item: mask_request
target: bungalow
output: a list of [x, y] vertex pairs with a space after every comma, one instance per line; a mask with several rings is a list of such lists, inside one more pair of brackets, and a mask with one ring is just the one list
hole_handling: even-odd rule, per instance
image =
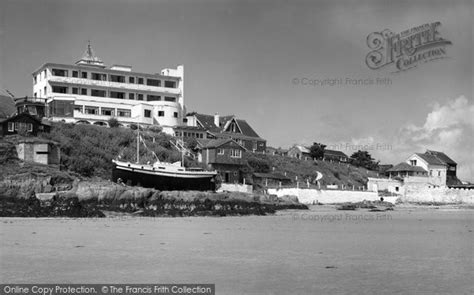
[[[203, 136], [199, 135], [198, 138], [221, 139], [232, 139], [249, 151], [265, 153], [266, 145], [266, 140], [260, 137], [248, 123], [244, 120], [236, 118], [234, 115], [224, 116], [220, 116], [216, 113], [214, 116], [210, 115], [195, 113], [189, 113], [185, 120], [187, 126], [197, 127], [195, 133], [204, 134]], [[181, 127], [176, 127], [174, 132], [180, 135], [184, 135], [185, 130]]]
[[310, 151], [308, 148], [301, 145], [295, 145], [289, 149], [288, 152], [288, 157], [296, 158], [299, 159], [308, 160], [312, 158], [310, 155]]
[[226, 139], [197, 139], [198, 158], [198, 162], [204, 163], [211, 169], [217, 170], [221, 178], [223, 183], [242, 183], [244, 178], [243, 169], [246, 165], [245, 154], [247, 150], [241, 145], [234, 140], [228, 138]]
[[387, 170], [386, 171], [387, 174], [389, 178], [402, 178], [412, 176], [428, 177], [428, 173], [424, 168], [417, 166], [413, 166], [405, 162], [402, 162], [391, 168]]
[[347, 161], [348, 163], [349, 158], [346, 154], [341, 151], [335, 150], [325, 149], [324, 152], [324, 160], [328, 160], [346, 163]]
[[30, 134], [36, 136], [40, 132], [49, 132], [51, 127], [50, 123], [44, 119], [42, 120], [35, 116], [31, 115], [27, 113], [23, 113], [4, 119], [0, 119], [0, 135], [2, 136], [11, 135], [15, 134], [22, 133]]

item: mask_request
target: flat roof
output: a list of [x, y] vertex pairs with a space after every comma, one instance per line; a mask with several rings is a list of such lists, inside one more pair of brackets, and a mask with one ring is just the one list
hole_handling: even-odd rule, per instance
[[87, 70], [91, 72], [101, 72], [112, 73], [125, 76], [130, 75], [134, 75], [152, 78], [159, 78], [177, 80], [182, 79], [179, 77], [162, 75], [158, 73], [154, 74], [145, 73], [130, 71], [114, 70], [110, 68], [100, 68], [83, 65], [62, 64], [58, 63], [45, 63], [32, 73], [33, 77], [45, 68], [50, 67], [55, 67], [53, 66], [71, 69], [76, 69]]

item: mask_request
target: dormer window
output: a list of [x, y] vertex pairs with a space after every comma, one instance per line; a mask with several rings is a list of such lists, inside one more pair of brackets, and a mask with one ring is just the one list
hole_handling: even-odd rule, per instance
[[410, 160], [410, 164], [413, 166], [416, 166], [417, 164], [417, 160]]

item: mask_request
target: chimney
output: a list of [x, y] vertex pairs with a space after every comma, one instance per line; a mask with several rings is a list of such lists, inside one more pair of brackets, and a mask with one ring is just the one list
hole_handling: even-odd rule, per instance
[[220, 127], [220, 117], [218, 113], [215, 113], [214, 118], [214, 124], [218, 127]]

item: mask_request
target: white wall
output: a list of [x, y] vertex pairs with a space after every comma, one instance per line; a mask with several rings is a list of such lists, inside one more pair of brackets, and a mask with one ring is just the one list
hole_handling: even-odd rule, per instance
[[416, 203], [430, 203], [453, 204], [474, 204], [474, 190], [460, 189], [452, 189], [445, 187], [434, 188], [430, 188], [418, 186], [407, 186], [405, 191], [405, 195], [400, 198], [401, 202]]
[[366, 200], [371, 201], [381, 200], [377, 192], [363, 191], [354, 191], [332, 190], [301, 189], [295, 188], [284, 188], [280, 189], [268, 189], [268, 194], [276, 195], [280, 197], [287, 195], [294, 196], [298, 197], [299, 202], [305, 204], [311, 204], [319, 202], [325, 204], [333, 204], [351, 202], [358, 202]]
[[239, 184], [234, 184], [222, 183], [218, 191], [219, 192], [227, 191], [232, 192], [253, 193], [253, 189], [251, 185]]

